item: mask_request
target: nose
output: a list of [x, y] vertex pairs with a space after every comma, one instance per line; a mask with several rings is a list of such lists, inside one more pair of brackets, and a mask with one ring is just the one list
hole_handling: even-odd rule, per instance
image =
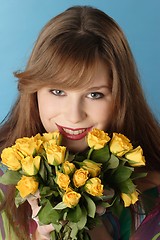
[[82, 121], [86, 118], [87, 114], [85, 110], [85, 108], [82, 100], [80, 99], [68, 99], [70, 100], [66, 102], [66, 107], [64, 112], [64, 116], [67, 121], [71, 123], [78, 123]]

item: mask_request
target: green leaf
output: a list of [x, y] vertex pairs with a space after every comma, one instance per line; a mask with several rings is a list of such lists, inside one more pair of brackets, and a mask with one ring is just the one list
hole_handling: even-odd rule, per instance
[[111, 154], [111, 156], [108, 162], [107, 170], [108, 169], [113, 169], [117, 168], [119, 164], [119, 160], [115, 155]]
[[51, 240], [56, 240], [56, 232], [54, 231], [53, 230], [50, 234], [50, 236]]
[[87, 211], [88, 209], [87, 213], [89, 217], [90, 216], [92, 218], [94, 218], [96, 211], [96, 206], [92, 199], [88, 196], [88, 195], [84, 194], [83, 195], [87, 203]]
[[[59, 233], [62, 227], [62, 224], [58, 223], [59, 224], [52, 223], [53, 227], [54, 227], [55, 231]], [[57, 240], [57, 238], [55, 239]]]
[[119, 157], [119, 159], [122, 161], [120, 162], [124, 165], [127, 161], [128, 163], [128, 159], [127, 159], [123, 157]]
[[15, 204], [18, 209], [19, 206], [20, 205], [25, 202], [27, 198], [22, 198], [20, 195], [19, 191], [17, 189], [15, 199]]
[[131, 176], [132, 180], [139, 179], [137, 178], [142, 178], [147, 176], [147, 173], [145, 172], [138, 172], [140, 173], [133, 172]]
[[0, 183], [4, 184], [5, 185], [16, 185], [17, 183], [21, 178], [21, 174], [19, 172], [15, 171], [13, 171], [9, 170], [5, 172], [0, 178]]
[[102, 205], [105, 209], [106, 208], [113, 206], [115, 202], [117, 197], [116, 196], [113, 200], [112, 198], [112, 203], [110, 200], [110, 203], [106, 202], [106, 201], [101, 203], [101, 207]]
[[110, 154], [108, 145], [107, 145], [101, 149], [97, 150], [94, 150], [92, 151], [90, 159], [94, 161], [95, 162], [99, 163], [103, 163], [107, 162], [110, 158]]
[[118, 188], [120, 191], [121, 192], [128, 194], [134, 192], [135, 190], [135, 186], [131, 179], [127, 179], [126, 181], [121, 182], [118, 184]]
[[38, 214], [39, 221], [43, 224], [48, 224], [53, 223], [57, 224], [61, 216], [60, 212], [59, 212], [54, 209], [49, 201], [47, 201], [46, 205], [40, 209], [39, 213]]
[[72, 240], [76, 240], [78, 238], [76, 237], [78, 232], [78, 228], [76, 223], [72, 223], [72, 222], [69, 224], [72, 230], [71, 229], [71, 233], [70, 236]]
[[70, 237], [71, 229], [70, 222], [68, 222], [68, 223], [64, 225], [63, 230], [64, 231], [60, 232], [60, 238], [57, 239], [61, 240], [70, 240], [71, 238]]
[[50, 173], [51, 176], [52, 174], [52, 168], [48, 163], [46, 159], [44, 159], [44, 164], [48, 173]]
[[129, 178], [130, 178], [130, 177], [132, 173], [132, 168], [127, 167], [122, 165], [123, 166], [119, 166], [116, 170], [111, 177], [113, 179], [111, 179], [113, 183], [117, 183], [115, 184], [119, 185], [119, 183], [123, 182]]
[[111, 207], [113, 205], [108, 203], [108, 202], [102, 202], [101, 206], [103, 206], [105, 208]]
[[61, 210], [67, 208], [67, 205], [65, 203], [61, 202], [57, 204], [54, 208], [56, 210]]
[[67, 218], [70, 222], [76, 222], [76, 223], [81, 219], [82, 215], [82, 211], [78, 203], [74, 208], [72, 208], [68, 211]]
[[48, 181], [47, 180], [47, 170], [44, 163], [45, 160], [43, 159], [41, 159], [39, 172], [38, 173], [44, 182]]
[[117, 198], [115, 200], [114, 204], [110, 207], [110, 211], [111, 211], [113, 215], [117, 216], [119, 218], [120, 217], [122, 212], [124, 208], [124, 205], [123, 205], [121, 200], [119, 196], [117, 196]]
[[77, 223], [78, 229], [81, 230], [84, 228], [87, 222], [87, 212], [84, 206], [81, 207], [82, 213], [82, 215], [80, 219]]
[[54, 195], [54, 196], [58, 196], [58, 192], [57, 192], [53, 190], [49, 188], [51, 187], [43, 186], [40, 188], [40, 193], [41, 197], [46, 197]]
[[73, 163], [77, 163], [81, 162], [86, 159], [87, 155], [83, 154], [85, 155], [77, 154], [74, 156]]
[[40, 190], [40, 195], [43, 196], [50, 196], [50, 193], [51, 195], [53, 191], [49, 188], [51, 187], [46, 186], [42, 186]]

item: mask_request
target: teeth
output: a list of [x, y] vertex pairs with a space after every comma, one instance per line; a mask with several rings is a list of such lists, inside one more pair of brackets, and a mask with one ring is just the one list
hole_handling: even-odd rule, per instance
[[67, 133], [71, 135], [77, 135], [82, 133], [86, 131], [86, 129], [76, 130], [75, 131], [68, 129], [63, 128], [63, 130]]

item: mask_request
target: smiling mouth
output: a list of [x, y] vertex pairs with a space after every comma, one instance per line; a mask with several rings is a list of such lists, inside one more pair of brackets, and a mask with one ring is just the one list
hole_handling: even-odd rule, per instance
[[81, 134], [86, 131], [86, 129], [74, 130], [69, 129], [65, 128], [63, 128], [63, 131], [67, 133], [68, 134], [73, 135], [77, 135]]
[[61, 126], [57, 124], [56, 124], [58, 129], [63, 136], [68, 139], [73, 140], [79, 140], [85, 137], [92, 128], [93, 127], [86, 128], [82, 128], [76, 129], [68, 128]]

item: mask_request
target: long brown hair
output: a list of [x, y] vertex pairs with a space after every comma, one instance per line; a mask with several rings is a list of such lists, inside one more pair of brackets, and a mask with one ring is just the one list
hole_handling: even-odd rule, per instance
[[131, 139], [131, 141], [143, 148], [147, 163], [147, 168], [153, 170], [160, 170], [160, 130], [159, 125], [152, 114], [147, 104], [140, 85], [139, 76], [134, 59], [127, 41], [122, 31], [118, 25], [113, 19], [103, 12], [97, 9], [86, 6], [76, 6], [68, 9], [62, 13], [50, 20], [42, 30], [37, 40], [25, 70], [26, 71], [14, 73], [19, 80], [18, 88], [19, 94], [17, 101], [14, 106], [7, 119], [1, 126], [0, 131], [0, 152], [5, 147], [13, 144], [16, 138], [24, 136], [29, 136], [44, 132], [45, 130], [42, 124], [39, 116], [36, 91], [44, 86], [50, 86], [76, 89], [82, 87], [89, 85], [91, 78], [98, 60], [105, 61], [107, 68], [109, 65], [112, 82], [112, 91], [114, 106], [114, 113], [109, 132], [115, 131], [123, 133]]

